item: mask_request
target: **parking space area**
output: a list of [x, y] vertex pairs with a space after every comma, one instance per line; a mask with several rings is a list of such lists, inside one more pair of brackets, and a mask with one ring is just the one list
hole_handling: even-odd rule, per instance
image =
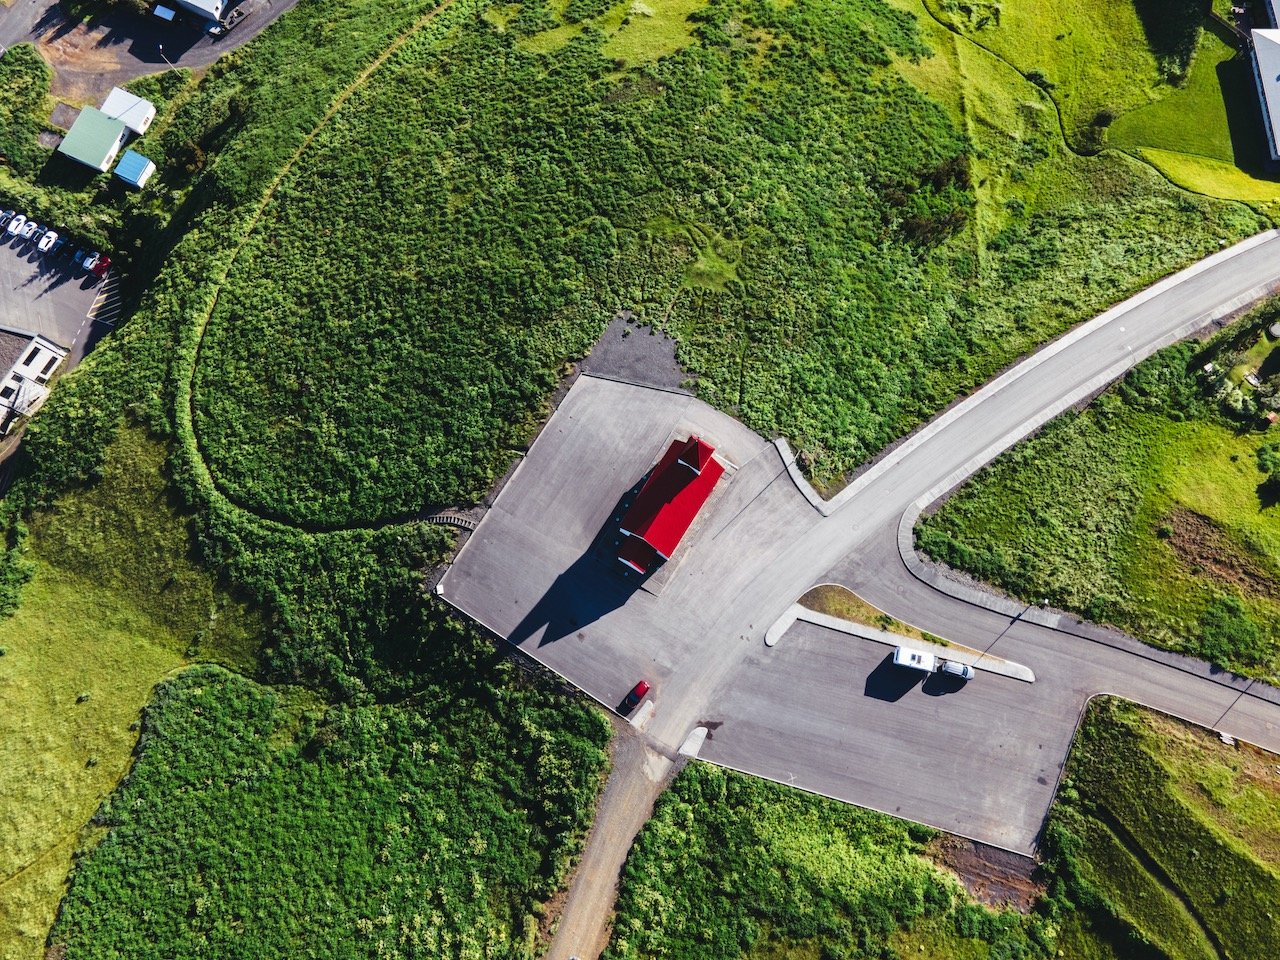
[[5, 235], [0, 243], [0, 325], [40, 335], [69, 350], [68, 362], [71, 366], [81, 358], [93, 324], [90, 314], [105, 282], [78, 267], [64, 257], [53, 257], [39, 252], [34, 244]]
[[967, 683], [892, 665], [892, 648], [798, 621], [775, 647], [754, 646], [707, 716], [712, 731], [701, 751], [701, 758], [1020, 852], [1029, 854], [1048, 808], [1069, 745], [1082, 696], [1050, 684], [1031, 684], [984, 673]]
[[[786, 473], [772, 446], [735, 420], [688, 395], [583, 375], [569, 392], [441, 582], [440, 591], [448, 601], [502, 637], [506, 638], [611, 707], [641, 678], [651, 681], [658, 699], [675, 673], [706, 654], [711, 624], [737, 586], [735, 574], [751, 541], [773, 542], [792, 519], [790, 511], [769, 509], [779, 490], [788, 506], [809, 509], [792, 490], [773, 482]], [[731, 467], [662, 574], [660, 589], [648, 590], [616, 560], [612, 551], [615, 522], [624, 499], [674, 439], [694, 433], [705, 439]], [[744, 517], [747, 504], [760, 507]]]

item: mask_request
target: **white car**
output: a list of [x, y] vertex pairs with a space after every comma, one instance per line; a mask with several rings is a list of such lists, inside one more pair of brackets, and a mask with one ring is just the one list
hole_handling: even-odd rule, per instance
[[938, 672], [957, 677], [965, 681], [972, 680], [975, 674], [973, 668], [969, 665], [948, 660], [942, 660]]
[[87, 271], [91, 271], [96, 264], [100, 261], [101, 257], [100, 252], [94, 251], [84, 257], [80, 264], [81, 268]]
[[34, 221], [27, 221], [21, 232], [21, 237], [25, 240], [31, 239], [41, 228], [40, 224]]
[[23, 229], [27, 222], [24, 215], [18, 214], [9, 222], [6, 233], [11, 236], [15, 236]]
[[37, 248], [40, 253], [48, 253], [54, 245], [58, 238], [57, 232], [48, 229], [39, 241]]

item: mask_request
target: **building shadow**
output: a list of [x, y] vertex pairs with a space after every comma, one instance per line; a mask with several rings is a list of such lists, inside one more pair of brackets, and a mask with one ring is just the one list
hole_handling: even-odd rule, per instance
[[894, 665], [892, 649], [867, 677], [863, 695], [889, 702], [897, 702], [920, 682], [924, 675], [921, 671]]
[[1264, 127], [1264, 118], [1253, 78], [1251, 60], [1247, 55], [1241, 55], [1217, 64], [1216, 72], [1225, 110], [1234, 163], [1240, 169], [1256, 176], [1266, 176], [1268, 160]]
[[621, 519], [643, 484], [643, 479], [621, 496], [586, 551], [555, 579], [552, 585], [509, 635], [508, 640], [518, 646], [535, 635], [545, 626], [537, 646], [544, 646], [576, 633], [622, 605], [650, 579], [654, 570], [642, 575], [626, 568], [616, 557], [623, 538], [619, 530]]

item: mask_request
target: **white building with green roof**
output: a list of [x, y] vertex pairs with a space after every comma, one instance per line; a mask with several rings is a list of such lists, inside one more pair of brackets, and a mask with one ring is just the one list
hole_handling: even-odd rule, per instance
[[102, 172], [108, 170], [128, 137], [128, 127], [121, 120], [113, 118], [93, 107], [85, 107], [81, 111], [70, 130], [56, 150], [80, 163]]

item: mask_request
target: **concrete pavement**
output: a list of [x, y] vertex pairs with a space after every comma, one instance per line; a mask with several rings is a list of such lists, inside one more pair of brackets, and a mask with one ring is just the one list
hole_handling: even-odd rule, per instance
[[[1273, 231], [1164, 282], [1007, 371], [867, 470], [833, 505], [815, 504], [780, 451], [698, 400], [582, 377], [441, 583], [445, 597], [612, 708], [640, 676], [653, 682], [655, 710], [645, 732], [662, 751], [674, 751], [699, 724], [711, 730], [701, 757], [1025, 853], [1032, 852], [1080, 713], [1090, 696], [1112, 692], [1280, 752], [1280, 699], [1203, 665], [1128, 643], [1097, 643], [974, 604], [929, 586], [910, 573], [897, 549], [899, 519], [917, 503], [952, 489], [997, 454], [1154, 351], [1280, 284], [1280, 238]], [[694, 428], [728, 451], [737, 466], [679, 553], [660, 593], [621, 585], [608, 560], [590, 549], [624, 491], [639, 479], [671, 435]], [[763, 644], [765, 632], [807, 588], [818, 582], [845, 583], [884, 611], [938, 635], [1028, 666], [1038, 678], [1034, 685], [983, 674], [954, 692], [911, 687], [889, 696], [901, 682], [881, 666], [885, 647], [799, 622], [772, 649]]]

